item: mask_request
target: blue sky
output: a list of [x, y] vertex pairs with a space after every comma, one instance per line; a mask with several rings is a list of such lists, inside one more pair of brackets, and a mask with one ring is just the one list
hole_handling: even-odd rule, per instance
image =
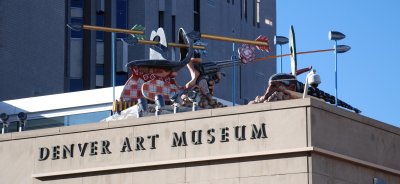
[[[296, 46], [298, 52], [312, 50], [333, 48], [334, 42], [328, 39], [328, 31], [333, 30], [340, 31], [346, 35], [345, 39], [337, 42], [353, 47], [349, 52], [338, 55], [338, 95], [340, 99], [363, 111], [362, 115], [396, 126], [400, 127], [400, 56], [400, 0], [373, 1], [341, 0], [332, 1], [310, 0], [303, 1], [295, 0], [277, 0], [277, 35], [288, 36], [290, 25], [294, 25], [296, 36]], [[334, 91], [334, 52], [298, 55], [298, 68], [312, 66], [320, 74], [322, 82], [319, 88], [333, 95]], [[283, 72], [290, 72], [290, 58], [283, 58]], [[289, 53], [288, 45], [284, 45], [282, 53]], [[305, 73], [298, 79], [304, 81]]]

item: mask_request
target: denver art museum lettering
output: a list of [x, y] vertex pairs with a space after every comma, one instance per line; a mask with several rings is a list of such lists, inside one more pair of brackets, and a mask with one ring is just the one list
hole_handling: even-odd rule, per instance
[[[172, 148], [190, 146], [197, 146], [211, 144], [223, 144], [232, 141], [249, 141], [257, 139], [263, 139], [268, 138], [266, 126], [265, 122], [258, 125], [252, 124], [249, 126], [243, 125], [231, 127], [210, 128], [205, 130], [199, 129], [200, 130], [195, 130], [176, 132], [172, 132], [170, 136], [170, 144]], [[47, 147], [39, 147], [38, 161], [65, 159], [77, 157], [94, 156], [101, 154], [101, 155], [112, 154], [111, 148], [113, 146], [109, 140], [102, 140], [98, 141], [91, 141], [79, 143], [72, 143], [68, 145], [58, 145]], [[137, 151], [156, 150], [160, 136], [158, 133], [153, 135], [143, 136], [137, 136], [132, 138], [126, 137], [121, 140], [123, 141], [119, 143], [119, 152], [130, 152]]]

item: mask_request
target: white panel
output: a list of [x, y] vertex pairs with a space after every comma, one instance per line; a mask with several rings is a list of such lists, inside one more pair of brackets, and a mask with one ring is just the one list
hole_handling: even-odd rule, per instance
[[95, 3], [98, 3], [96, 4], [97, 8], [97, 11], [103, 11], [103, 13], [105, 8], [103, 7], [105, 7], [104, 0], [99, 0]]
[[83, 42], [81, 38], [71, 38], [70, 47], [70, 77], [73, 78], [78, 79], [82, 78], [82, 62]]
[[177, 12], [176, 7], [176, 0], [172, 0], [171, 7], [171, 15], [176, 15], [176, 10]]
[[165, 0], [159, 0], [159, 11], [165, 11]]
[[71, 17], [74, 18], [76, 17], [79, 18], [83, 17], [83, 9], [81, 8], [75, 7], [71, 7]]
[[97, 87], [101, 87], [104, 86], [104, 75], [96, 75], [96, 85]]
[[96, 44], [96, 64], [104, 64], [104, 42], [102, 41], [97, 41]]
[[116, 60], [116, 71], [119, 72], [127, 72], [126, 64], [128, 63], [128, 44], [119, 39], [118, 41], [117, 39], [117, 50], [116, 55], [117, 53]]

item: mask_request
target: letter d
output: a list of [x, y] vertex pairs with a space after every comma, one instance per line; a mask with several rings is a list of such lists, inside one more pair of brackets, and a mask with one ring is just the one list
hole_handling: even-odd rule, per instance
[[46, 147], [43, 147], [39, 148], [40, 152], [38, 161], [42, 161], [46, 160], [49, 156], [49, 154], [50, 150]]

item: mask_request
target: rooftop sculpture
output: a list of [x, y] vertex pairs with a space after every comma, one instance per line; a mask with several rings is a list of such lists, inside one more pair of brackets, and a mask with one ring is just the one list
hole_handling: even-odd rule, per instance
[[[279, 73], [272, 76], [268, 82], [268, 88], [264, 95], [258, 96], [248, 104], [271, 102], [274, 101], [294, 99], [307, 97], [309, 95], [329, 103], [334, 104], [336, 99], [335, 97], [317, 88], [320, 82], [320, 78], [311, 67], [303, 69], [297, 70], [297, 54], [307, 54], [311, 53], [332, 51], [336, 49], [330, 49], [301, 52], [296, 52], [295, 35], [293, 26], [291, 27], [289, 37], [289, 45], [291, 53], [277, 56], [269, 56], [261, 58], [256, 58], [255, 50], [269, 51], [268, 37], [260, 36], [255, 41], [225, 37], [195, 32], [187, 33], [182, 29], [179, 30], [178, 37], [179, 43], [167, 43], [163, 29], [160, 28], [156, 31], [152, 31], [150, 40], [144, 40], [144, 36], [136, 36], [144, 34], [143, 27], [137, 26], [129, 30], [84, 25], [79, 28], [115, 32], [120, 32], [133, 35], [124, 41], [132, 44], [151, 44], [149, 59], [131, 61], [127, 65], [132, 74], [126, 83], [123, 91], [119, 99], [115, 101], [113, 111], [118, 113], [140, 102], [137, 113], [147, 111], [158, 113], [164, 104], [171, 105], [175, 114], [180, 107], [191, 107], [192, 111], [198, 108], [216, 108], [224, 106], [213, 98], [214, 90], [214, 85], [221, 80], [220, 68], [250, 63], [268, 59], [287, 56], [291, 56], [291, 73]], [[215, 62], [202, 62], [201, 58], [194, 56], [195, 51], [206, 50], [206, 45], [199, 39], [211, 39], [215, 40], [239, 43], [244, 44], [237, 49], [239, 58], [232, 57], [231, 60]], [[175, 80], [177, 72], [186, 66], [188, 69], [192, 78], [183, 86], [178, 86]], [[165, 54], [169, 47], [178, 47], [180, 50], [180, 58], [177, 62], [166, 59]], [[338, 99], [337, 105], [360, 114], [361, 111]], [[307, 77], [306, 84], [299, 82], [296, 76], [300, 74], [311, 71]], [[147, 109], [147, 102], [154, 104], [154, 108]], [[76, 26], [69, 26], [75, 28]]]

